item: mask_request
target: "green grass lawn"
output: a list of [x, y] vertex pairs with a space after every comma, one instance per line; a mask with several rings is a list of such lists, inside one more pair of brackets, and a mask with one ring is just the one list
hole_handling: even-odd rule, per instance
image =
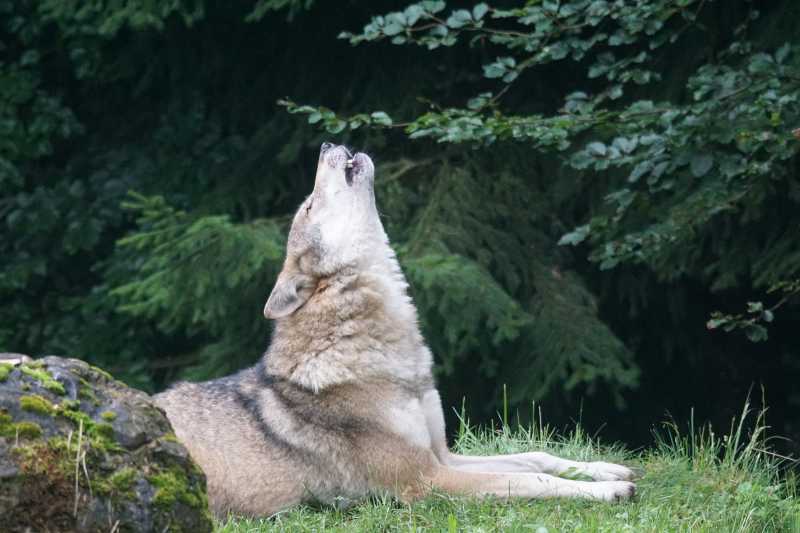
[[233, 533], [276, 531], [528, 531], [540, 533], [556, 531], [654, 531], [706, 531], [721, 532], [800, 531], [800, 505], [791, 463], [769, 452], [765, 447], [763, 419], [756, 417], [751, 431], [746, 430], [747, 407], [741, 420], [735, 422], [725, 436], [718, 436], [707, 428], [682, 432], [673, 424], [665, 424], [653, 448], [635, 453], [618, 446], [604, 446], [585, 434], [579, 427], [562, 437], [538, 423], [530, 429], [472, 430], [462, 426], [455, 448], [463, 454], [490, 454], [545, 450], [563, 457], [581, 460], [603, 460], [633, 465], [640, 473], [637, 498], [628, 503], [614, 504], [562, 499], [531, 501], [486, 500], [437, 494], [408, 506], [388, 499], [374, 498], [343, 511], [327, 508], [298, 507], [267, 519], [245, 519], [232, 517], [218, 524], [218, 532]]

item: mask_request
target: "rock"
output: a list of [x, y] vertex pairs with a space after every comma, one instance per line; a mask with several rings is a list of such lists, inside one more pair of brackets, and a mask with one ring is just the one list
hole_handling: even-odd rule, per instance
[[0, 519], [2, 531], [34, 531], [51, 532], [74, 531], [156, 531], [211, 532], [213, 525], [207, 502], [205, 476], [175, 437], [167, 418], [145, 393], [129, 388], [105, 372], [82, 361], [51, 356], [34, 360], [18, 354], [0, 354]]

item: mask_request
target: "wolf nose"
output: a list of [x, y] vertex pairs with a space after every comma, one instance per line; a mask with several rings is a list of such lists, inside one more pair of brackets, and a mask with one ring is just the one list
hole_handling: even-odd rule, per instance
[[324, 154], [327, 151], [334, 147], [334, 144], [329, 142], [323, 142], [320, 148], [320, 152]]

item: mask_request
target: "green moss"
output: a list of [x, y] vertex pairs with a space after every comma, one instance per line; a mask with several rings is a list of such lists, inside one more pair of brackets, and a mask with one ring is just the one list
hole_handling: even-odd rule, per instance
[[8, 412], [4, 409], [0, 409], [0, 437], [31, 439], [41, 436], [42, 432], [42, 426], [34, 422], [25, 421], [14, 423], [14, 420]]
[[40, 425], [34, 422], [22, 421], [21, 422], [8, 424], [0, 424], [0, 436], [12, 438], [36, 438], [42, 435], [42, 429]]
[[61, 409], [58, 414], [70, 420], [79, 428], [82, 422], [84, 431], [87, 431], [90, 427], [94, 425], [94, 422], [90, 416], [83, 412], [74, 410], [65, 409]]
[[15, 438], [34, 438], [39, 437], [42, 433], [42, 429], [40, 425], [36, 423], [28, 421], [22, 421], [15, 424], [10, 414], [3, 409], [0, 413], [0, 437]]
[[167, 433], [161, 437], [164, 441], [178, 443], [180, 442], [174, 433], [170, 432], [171, 433]]
[[114, 440], [114, 431], [113, 427], [109, 424], [103, 423], [96, 423], [91, 429], [94, 434], [104, 438], [113, 442]]
[[35, 367], [32, 363], [20, 365], [20, 369], [22, 373], [36, 380], [45, 388], [51, 392], [61, 395], [64, 395], [66, 392], [62, 384], [54, 379], [51, 374], [44, 369], [41, 364]]
[[0, 363], [0, 382], [4, 382], [7, 378], [10, 373], [13, 369], [13, 365], [6, 363]]
[[137, 473], [136, 469], [129, 467], [124, 467], [110, 476], [108, 480], [117, 491], [124, 491], [132, 489]]
[[130, 467], [124, 467], [102, 480], [98, 480], [95, 484], [95, 489], [99, 494], [127, 498], [131, 498], [135, 495], [133, 490], [135, 482], [137, 478], [137, 470]]
[[81, 386], [78, 393], [79, 397], [97, 402], [97, 398], [91, 388], [85, 386]]
[[20, 397], [19, 402], [22, 409], [28, 411], [44, 415], [53, 415], [55, 411], [55, 407], [51, 402], [39, 395], [26, 395]]
[[[12, 448], [11, 453], [17, 457], [22, 471], [26, 474], [33, 476], [42, 476], [55, 484], [63, 484], [68, 491], [72, 486], [72, 478], [74, 470], [74, 459], [77, 448], [77, 439], [72, 439], [71, 445], [65, 437], [53, 437], [45, 441], [39, 440], [32, 441]], [[80, 482], [83, 487], [84, 482], [81, 478]]]
[[177, 468], [173, 468], [148, 476], [147, 480], [157, 489], [153, 499], [154, 504], [161, 507], [171, 507], [177, 502], [181, 502], [193, 508], [201, 508], [207, 505], [206, 495], [201, 490], [190, 488], [186, 473]]
[[25, 421], [21, 421], [16, 424], [16, 429], [20, 437], [32, 438], [36, 438], [42, 435], [42, 429], [40, 425], [34, 422]]
[[80, 401], [78, 400], [64, 399], [60, 404], [60, 405], [62, 409], [73, 410], [78, 410], [80, 407]]
[[49, 391], [59, 395], [65, 395], [66, 392], [63, 386], [60, 382], [54, 380], [44, 384], [45, 388]]
[[114, 379], [112, 375], [106, 371], [98, 367], [91, 365], [89, 365], [90, 369], [99, 374], [105, 378], [110, 381], [114, 381]]
[[91, 442], [92, 447], [99, 450], [110, 452], [120, 452], [125, 449], [117, 443], [114, 437], [114, 431], [112, 425], [105, 423], [97, 423], [88, 415], [81, 411], [65, 409], [58, 409], [57, 414], [72, 421], [76, 428], [83, 427], [83, 433]]
[[100, 414], [102, 419], [110, 422], [114, 421], [117, 417], [116, 413], [112, 411], [105, 411]]
[[85, 399], [90, 401], [94, 405], [100, 405], [100, 402], [93, 390], [91, 384], [84, 379], [79, 377], [80, 386], [78, 392], [79, 398]]
[[[74, 433], [70, 438], [62, 436], [56, 436], [43, 440], [36, 440], [25, 442], [12, 448], [11, 453], [18, 457], [17, 463], [26, 474], [42, 476], [56, 484], [68, 483], [64, 487], [69, 491], [73, 490], [74, 479], [75, 459], [79, 441]], [[102, 475], [103, 467], [107, 460], [106, 449], [102, 441], [85, 433], [80, 441], [82, 449], [86, 451], [85, 460], [91, 476], [92, 490], [98, 485], [102, 485], [105, 490], [115, 487], [109, 483], [110, 476]], [[85, 476], [79, 476], [79, 483], [84, 489], [89, 490]], [[124, 476], [116, 481], [116, 485], [123, 486]], [[105, 492], [102, 488], [99, 492]]]
[[53, 380], [44, 384], [44, 387], [49, 391], [59, 395], [65, 395], [66, 392], [62, 384], [57, 381]]
[[[158, 509], [155, 520], [160, 524], [159, 531], [165, 527], [170, 531], [180, 531], [180, 505], [196, 509], [212, 524], [211, 516], [207, 506], [207, 496], [202, 490], [203, 484], [196, 477], [177, 466], [166, 468], [156, 463], [150, 463], [143, 468], [133, 465], [126, 465], [113, 472], [107, 472], [107, 455], [97, 448], [95, 439], [88, 439], [85, 432], [81, 447], [87, 451], [86, 460], [91, 479], [91, 489], [97, 497], [103, 498], [111, 506], [123, 505], [138, 498], [136, 489], [141, 479], [146, 479], [154, 490], [152, 504]], [[74, 473], [78, 440], [74, 435], [69, 440], [61, 436], [51, 438], [46, 441], [22, 441], [10, 450], [24, 475], [37, 480], [50, 491], [57, 493], [73, 494], [75, 478]], [[78, 476], [82, 492], [88, 492], [89, 488], [85, 475]], [[0, 410], [1, 420], [11, 420], [7, 414]], [[85, 413], [81, 413], [85, 418], [75, 416], [82, 422], [91, 420]], [[92, 428], [104, 425], [95, 423]], [[147, 470], [152, 474], [145, 477]]]

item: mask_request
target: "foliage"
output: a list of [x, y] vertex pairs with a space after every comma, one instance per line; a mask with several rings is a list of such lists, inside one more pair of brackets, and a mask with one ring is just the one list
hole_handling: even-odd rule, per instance
[[[764, 207], [783, 183], [796, 188], [791, 166], [800, 147], [790, 128], [800, 120], [800, 59], [797, 46], [789, 41], [772, 50], [747, 39], [747, 31], [760, 14], [753, 6], [732, 33], [733, 40], [706, 63], [699, 63], [685, 81], [686, 101], [652, 101], [645, 86], [660, 82], [657, 51], [678, 41], [688, 28], [696, 26], [705, 2], [686, 0], [616, 2], [576, 0], [535, 3], [516, 9], [492, 8], [481, 2], [471, 10], [457, 9], [444, 16], [445, 3], [428, 1], [410, 5], [403, 11], [376, 17], [358, 34], [342, 33], [353, 44], [390, 38], [393, 44], [417, 44], [432, 49], [468, 38], [472, 46], [486, 42], [511, 54], [483, 65], [483, 77], [500, 81], [497, 93], [484, 92], [468, 101], [466, 107], [430, 111], [401, 126], [410, 138], [432, 138], [440, 142], [489, 144], [511, 139], [539, 149], [566, 150], [591, 133], [593, 140], [571, 153], [567, 163], [576, 171], [622, 169], [614, 174], [604, 199], [606, 204], [589, 222], [562, 236], [559, 244], [576, 245], [586, 241], [593, 245], [589, 258], [608, 270], [621, 262], [646, 263], [662, 278], [670, 279], [698, 270], [701, 265], [683, 251], [697, 249], [703, 241], [719, 238], [712, 223], [741, 212], [745, 219], [762, 219]], [[564, 61], [577, 62], [586, 90], [569, 93], [555, 114], [506, 114], [497, 100], [527, 71]], [[309, 123], [320, 122], [332, 133], [364, 124], [392, 126], [394, 121], [382, 112], [358, 114], [342, 121], [330, 111], [283, 102], [293, 113], [309, 113]], [[759, 288], [797, 273], [800, 263], [794, 254], [777, 264], [765, 264], [749, 273]], [[707, 281], [716, 289], [731, 285], [731, 268], [704, 264]], [[773, 225], [770, 249], [786, 250], [795, 235], [782, 224]]]
[[[3, 61], [0, 65], [0, 254], [0, 350], [80, 356], [108, 368], [129, 383], [153, 391], [178, 378], [206, 379], [252, 363], [267, 345], [270, 327], [260, 313], [280, 264], [289, 216], [310, 189], [318, 146], [324, 140], [348, 143], [372, 153], [378, 165], [377, 196], [385, 224], [410, 282], [426, 337], [435, 354], [446, 406], [469, 396], [474, 417], [492, 416], [500, 389], [507, 383], [513, 408], [525, 410], [533, 397], [549, 403], [552, 414], [565, 420], [586, 396], [585, 423], [605, 423], [609, 410], [628, 406], [620, 436], [639, 442], [655, 413], [713, 399], [722, 417], [754, 381], [766, 382], [779, 431], [800, 436], [795, 382], [800, 376], [800, 361], [792, 325], [797, 316], [798, 226], [797, 138], [800, 47], [792, 21], [800, 14], [794, 2], [755, 3], [688, 0], [577, 0], [459, 4], [425, 0], [397, 10], [397, 3], [355, 2], [342, 6], [305, 0], [123, 2], [48, 0], [40, 2], [0, 2]], [[739, 329], [762, 342], [751, 345], [743, 337], [708, 334], [710, 329]], [[753, 312], [738, 313], [744, 302], [754, 302]]]
[[[263, 319], [260, 312], [270, 286], [280, 269], [284, 252], [284, 233], [282, 228], [272, 220], [257, 220], [244, 224], [232, 224], [228, 216], [192, 216], [167, 205], [162, 197], [146, 197], [134, 194], [122, 207], [138, 212], [139, 231], [118, 241], [119, 256], [116, 263], [126, 265], [125, 271], [113, 274], [121, 281], [109, 294], [120, 302], [119, 310], [136, 317], [154, 321], [161, 330], [170, 334], [181, 331], [191, 336], [198, 335], [206, 341], [200, 350], [182, 364], [204, 364], [199, 376], [231, 372], [246, 363], [247, 359], [233, 354], [247, 354], [263, 343]], [[134, 280], [129, 276], [131, 266], [140, 274]], [[240, 299], [229, 298], [232, 293], [247, 296]]]
[[[199, 317], [191, 318], [180, 333], [150, 321], [112, 296], [113, 286], [126, 287], [138, 273], [127, 247], [114, 252], [114, 242], [134, 228], [134, 216], [122, 208], [129, 190], [168, 196], [176, 206], [191, 205], [196, 216], [228, 210], [239, 220], [248, 219], [270, 198], [284, 210], [290, 176], [288, 169], [263, 192], [249, 194], [263, 167], [262, 145], [286, 134], [279, 118], [245, 134], [232, 130], [193, 88], [217, 77], [219, 66], [200, 72], [182, 65], [200, 51], [188, 40], [175, 57], [155, 54], [166, 36], [190, 27], [202, 33], [206, 16], [243, 22], [252, 5], [241, 5], [239, 11], [209, 9], [201, 2], [128, 2], [124, 4], [57, 2], [2, 4], [4, 41], [13, 60], [1, 64], [4, 140], [0, 150], [0, 213], [4, 226], [0, 249], [7, 259], [0, 270], [0, 293], [7, 304], [0, 309], [0, 346], [9, 351], [79, 355], [109, 367], [130, 383], [150, 389], [163, 382], [157, 377], [196, 360], [214, 347], [208, 340], [219, 331], [195, 335]], [[241, 324], [227, 323], [236, 348], [249, 341], [248, 349], [231, 358], [228, 350], [198, 375], [207, 378], [212, 367], [224, 372], [250, 361], [260, 352], [268, 332], [265, 324], [249, 337], [240, 335], [255, 322], [251, 315]], [[225, 226], [226, 216], [209, 216], [191, 229], [200, 237]], [[249, 235], [278, 229], [253, 223], [254, 230], [223, 251], [237, 254]], [[171, 71], [175, 85], [173, 96], [157, 79]], [[218, 313], [218, 306], [183, 306], [181, 318], [205, 308]], [[269, 290], [269, 279], [251, 297]], [[231, 183], [218, 182], [218, 175], [231, 177]], [[50, 36], [58, 36], [60, 45], [52, 44]], [[242, 311], [227, 297], [223, 302]], [[288, 154], [285, 165], [296, 158]], [[298, 149], [285, 146], [287, 154]], [[268, 268], [259, 275], [270, 276]]]
[[[409, 117], [378, 111], [343, 114], [282, 99], [279, 103], [332, 133], [364, 127], [400, 129], [409, 138], [486, 148], [517, 142], [542, 154], [551, 154], [562, 162], [563, 178], [579, 182], [568, 194], [583, 206], [582, 221], [558, 237], [560, 246], [578, 246], [601, 270], [643, 268], [658, 282], [673, 283], [689, 280], [702, 284], [713, 294], [743, 292], [748, 299], [795, 279], [798, 273], [796, 204], [800, 200], [796, 169], [800, 144], [795, 132], [800, 119], [800, 50], [787, 25], [778, 31], [789, 4], [763, 14], [761, 5], [744, 1], [730, 8], [699, 0], [617, 1], [572, 0], [535, 2], [513, 7], [477, 3], [473, 7], [448, 9], [443, 1], [425, 1], [373, 18], [358, 32], [344, 32], [339, 36], [355, 45], [386, 40], [394, 45], [416, 45], [432, 51], [465, 45], [482, 55], [481, 80], [471, 77], [472, 94], [455, 104], [435, 103]], [[750, 317], [713, 312], [708, 329], [744, 329], [751, 341], [765, 340], [777, 306], [792, 316], [796, 309], [788, 297], [766, 311], [761, 304], [751, 304]], [[546, 77], [565, 87], [555, 68], [568, 73], [569, 91], [547, 95], [550, 101], [533, 103], [522, 95]], [[637, 307], [647, 286], [639, 283], [621, 290], [622, 305]], [[609, 365], [608, 353], [594, 368]], [[682, 64], [672, 58], [690, 57]], [[796, 347], [788, 348], [796, 359]]]
[[800, 292], [800, 280], [777, 282], [769, 289], [770, 293], [778, 292], [783, 295], [780, 300], [769, 308], [765, 308], [763, 302], [747, 302], [747, 315], [726, 315], [716, 310], [706, 325], [709, 330], [721, 328], [728, 333], [741, 328], [752, 342], [764, 341], [769, 337], [765, 324], [771, 323], [775, 316], [775, 310], [787, 303]]

